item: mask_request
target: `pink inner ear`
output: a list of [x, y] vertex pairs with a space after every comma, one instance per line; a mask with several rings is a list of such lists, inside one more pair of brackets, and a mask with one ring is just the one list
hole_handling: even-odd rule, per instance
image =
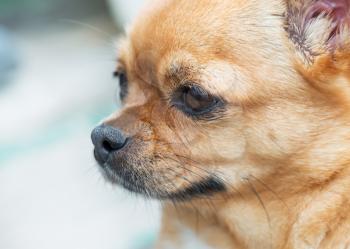
[[342, 26], [346, 25], [350, 25], [350, 0], [315, 0], [308, 10], [305, 21], [306, 23], [319, 16], [323, 14], [327, 15], [333, 20], [334, 28], [329, 37], [329, 41], [334, 40], [339, 32]]

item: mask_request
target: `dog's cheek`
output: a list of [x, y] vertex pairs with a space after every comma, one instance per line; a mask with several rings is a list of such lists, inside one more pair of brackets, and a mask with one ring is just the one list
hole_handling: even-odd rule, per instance
[[238, 158], [242, 157], [245, 152], [246, 142], [245, 138], [241, 130], [233, 124], [229, 126], [222, 129], [213, 129], [206, 132], [207, 136], [202, 139], [198, 144], [192, 148], [191, 152], [193, 155], [197, 155], [209, 161], [211, 160], [214, 162], [234, 163]]
[[271, 102], [266, 106], [258, 110], [252, 111], [247, 115], [247, 125], [245, 130], [245, 134], [247, 141], [247, 153], [268, 160], [283, 160], [308, 143], [315, 129], [317, 129], [317, 121], [321, 117], [317, 117], [317, 113], [313, 113], [312, 106], [309, 107], [305, 104], [301, 103], [297, 104], [291, 100], [276, 100], [275, 102]]

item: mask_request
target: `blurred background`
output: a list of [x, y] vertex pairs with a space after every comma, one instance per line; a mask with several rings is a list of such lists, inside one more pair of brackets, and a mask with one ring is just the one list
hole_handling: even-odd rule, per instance
[[125, 1], [121, 0], [0, 0], [0, 249], [7, 249], [137, 249], [151, 248], [159, 228], [159, 208], [156, 203], [152, 203], [131, 195], [120, 188], [111, 186], [102, 179], [92, 155], [92, 146], [90, 140], [90, 131], [100, 120], [118, 107], [117, 92], [117, 83], [112, 77], [116, 55], [114, 48], [116, 37], [122, 33], [122, 27], [133, 19], [142, 4], [142, 0]]

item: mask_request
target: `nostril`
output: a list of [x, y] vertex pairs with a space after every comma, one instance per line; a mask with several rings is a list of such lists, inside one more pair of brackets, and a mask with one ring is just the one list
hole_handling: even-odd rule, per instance
[[115, 148], [116, 146], [113, 147], [110, 142], [109, 142], [106, 140], [102, 142], [102, 146], [106, 151], [110, 152], [115, 150], [119, 148]]
[[123, 148], [126, 144], [128, 140], [129, 139], [125, 139], [117, 141], [110, 141], [107, 139], [102, 142], [102, 145], [103, 149], [107, 151], [107, 152], [111, 152], [119, 150]]
[[101, 146], [103, 149], [104, 150], [108, 152], [108, 153], [120, 150], [121, 149], [126, 145], [127, 140], [128, 139], [124, 138], [122, 140], [120, 136], [119, 139], [116, 137], [105, 137], [101, 142]]
[[93, 130], [91, 135], [92, 141], [95, 146], [95, 158], [99, 161], [106, 162], [108, 159], [110, 154], [117, 151], [122, 149], [127, 143], [127, 139], [128, 140], [120, 130], [110, 126], [102, 125], [97, 127]]

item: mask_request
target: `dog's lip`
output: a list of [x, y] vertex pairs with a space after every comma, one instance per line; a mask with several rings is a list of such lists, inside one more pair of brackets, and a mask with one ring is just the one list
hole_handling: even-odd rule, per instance
[[[129, 180], [119, 175], [113, 168], [109, 163], [105, 163], [103, 168], [101, 170], [106, 178], [107, 180], [113, 184], [117, 184], [129, 191], [137, 194], [146, 195], [150, 196], [150, 194], [145, 188], [145, 187], [135, 182]], [[152, 196], [155, 198], [158, 196]]]
[[96, 152], [96, 149], [93, 149], [93, 151], [94, 157], [97, 162], [100, 166], [103, 166], [105, 162], [104, 163], [101, 157], [100, 159], [100, 155]]
[[164, 192], [160, 190], [154, 192], [153, 190], [149, 189], [143, 184], [137, 181], [132, 181], [126, 177], [124, 177], [119, 173], [112, 167], [114, 166], [107, 162], [100, 168], [102, 172], [105, 177], [110, 183], [120, 185], [125, 189], [131, 192], [138, 194], [145, 195], [152, 198], [165, 201], [166, 200], [186, 201], [190, 200], [194, 198], [200, 198], [204, 196], [208, 196], [220, 193], [226, 192], [227, 189], [225, 185], [222, 180], [214, 176], [209, 175], [204, 181], [194, 182], [189, 186], [183, 189], [173, 192]]

